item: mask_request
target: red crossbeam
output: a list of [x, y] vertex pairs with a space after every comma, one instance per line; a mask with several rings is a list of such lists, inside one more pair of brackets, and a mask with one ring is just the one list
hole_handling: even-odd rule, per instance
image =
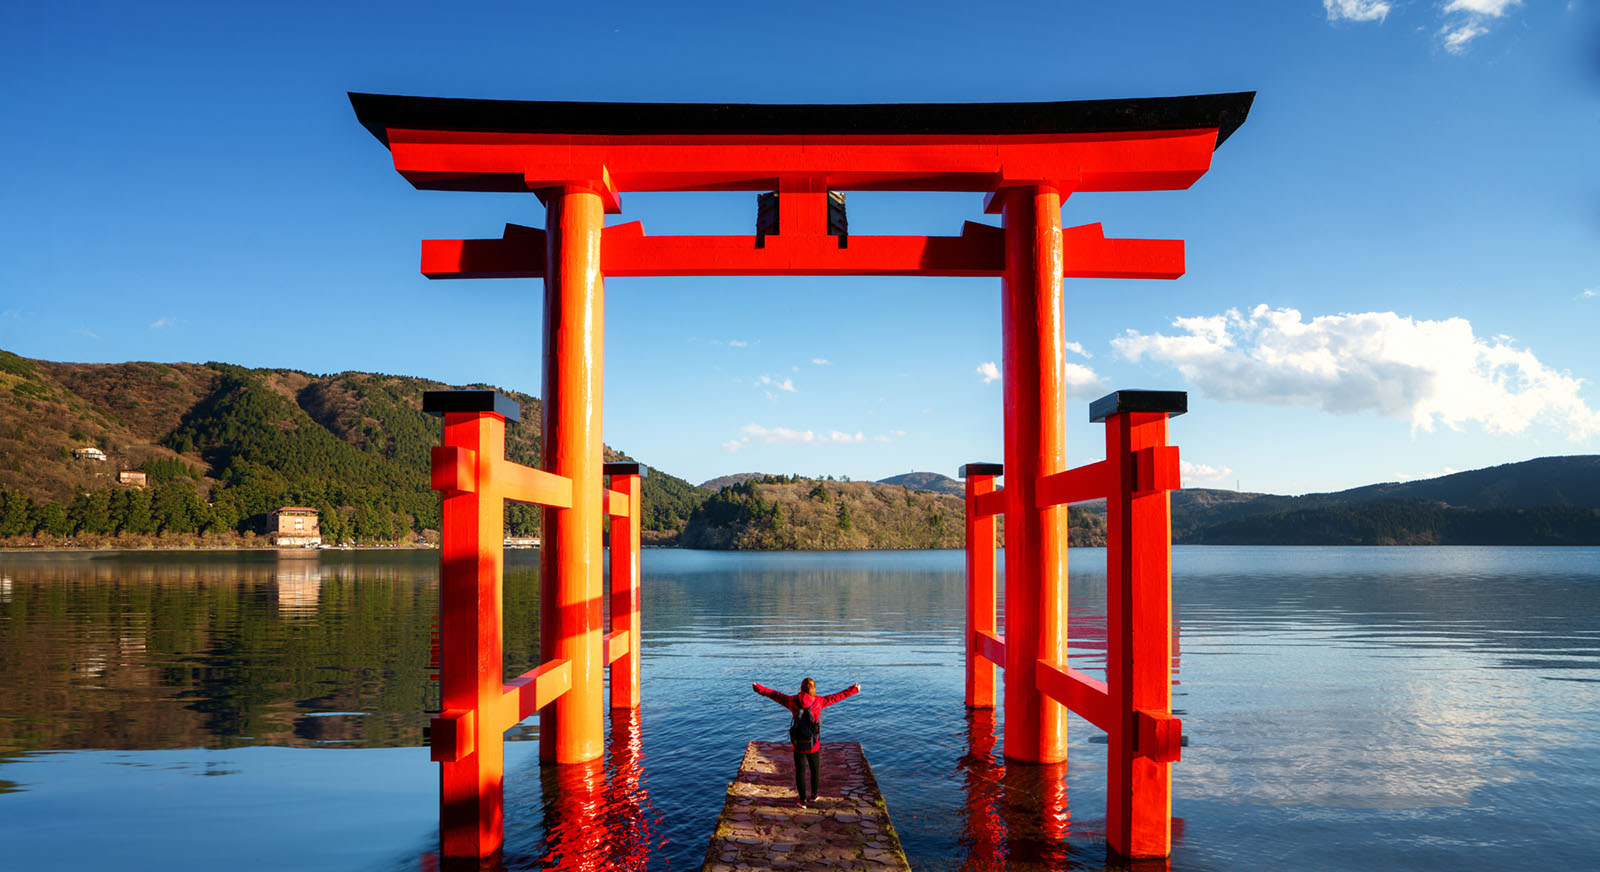
[[630, 502], [628, 495], [617, 491], [608, 489], [604, 493], [604, 509], [606, 514], [611, 517], [628, 517], [631, 511]]
[[1003, 640], [984, 632], [978, 631], [974, 633], [972, 642], [975, 652], [1001, 668], [1005, 666], [1005, 644]]
[[485, 493], [485, 498], [499, 497], [516, 501], [567, 509], [572, 505], [572, 487], [569, 479], [499, 458], [494, 459], [487, 477], [492, 483], [491, 488], [484, 488], [477, 473], [477, 457], [472, 449], [456, 446], [436, 446], [431, 449], [431, 487], [449, 496], [493, 490], [494, 494]]
[[[1003, 229], [967, 221], [960, 236], [852, 236], [842, 248], [836, 236], [766, 236], [758, 248], [755, 236], [646, 236], [639, 221], [606, 228], [602, 236], [601, 261], [606, 276], [867, 275], [998, 276], [1004, 271]], [[541, 277], [545, 270], [545, 233], [536, 228], [508, 224], [501, 239], [423, 240], [420, 272], [433, 279]], [[1063, 229], [1063, 277], [1175, 279], [1184, 273], [1184, 241], [1106, 238], [1099, 222]]]
[[572, 182], [610, 181], [602, 195], [633, 191], [771, 190], [775, 179], [787, 178], [837, 190], [929, 190], [989, 192], [1005, 186], [1047, 181], [1078, 191], [1174, 190], [1188, 188], [1209, 169], [1218, 134], [1217, 128], [1019, 135], [583, 135], [387, 129], [387, 138], [396, 170], [417, 188], [507, 192], [559, 189]]
[[[613, 663], [630, 653], [630, 633], [628, 629], [621, 629], [607, 634], [604, 639], [605, 647], [605, 660], [608, 665]], [[628, 617], [619, 615], [619, 621]]]
[[1072, 469], [1042, 477], [1037, 485], [1036, 500], [1038, 508], [1092, 500], [1106, 497], [1114, 485], [1115, 468], [1106, 461], [1099, 461]]
[[1003, 488], [977, 496], [973, 500], [973, 512], [976, 517], [982, 518], [1004, 514], [1007, 497]]
[[457, 762], [476, 751], [477, 718], [485, 718], [493, 731], [504, 731], [529, 716], [569, 689], [571, 685], [570, 663], [565, 660], [552, 660], [504, 684], [503, 694], [498, 701], [479, 709], [450, 709], [433, 718], [430, 723], [431, 759], [437, 762]]
[[1037, 664], [1036, 683], [1040, 691], [1066, 706], [1072, 711], [1102, 730], [1109, 731], [1114, 724], [1108, 685], [1076, 670], [1040, 659]]

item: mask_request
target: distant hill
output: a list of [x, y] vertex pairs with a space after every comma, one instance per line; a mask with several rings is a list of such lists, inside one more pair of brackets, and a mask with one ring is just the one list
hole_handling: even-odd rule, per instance
[[[760, 550], [905, 549], [961, 548], [964, 543], [964, 500], [955, 496], [880, 483], [821, 480], [802, 477], [768, 475], [748, 478], [720, 489], [695, 510], [678, 541], [689, 548]], [[1070, 542], [1074, 545], [1104, 545], [1103, 518], [1077, 508], [1071, 512]]]
[[728, 486], [740, 484], [748, 480], [766, 478], [771, 474], [756, 472], [745, 472], [719, 476], [701, 483], [698, 487], [709, 494], [714, 493]]
[[[319, 508], [328, 541], [384, 542], [425, 537], [438, 528], [439, 500], [428, 487], [428, 453], [439, 437], [439, 422], [420, 411], [422, 391], [447, 387], [427, 379], [360, 372], [320, 375], [284, 369], [252, 369], [221, 363], [77, 364], [32, 360], [0, 350], [0, 540], [143, 543], [140, 537], [209, 536], [219, 545], [264, 529], [267, 512], [286, 504]], [[1173, 536], [1178, 544], [1600, 544], [1600, 454], [1541, 458], [1418, 481], [1380, 483], [1337, 492], [1291, 496], [1198, 488], [1172, 492]], [[652, 468], [643, 485], [645, 538], [652, 542], [711, 548], [959, 548], [964, 530], [961, 483], [937, 473], [908, 473], [875, 483], [743, 473], [711, 479], [702, 488]], [[539, 456], [541, 407], [538, 398], [506, 391], [523, 406], [523, 421], [507, 429], [507, 457], [532, 466]], [[1073, 507], [1071, 539], [1075, 545], [1103, 542], [1104, 505], [1093, 503]], [[512, 504], [506, 514], [509, 533], [532, 536], [539, 528], [538, 508]], [[139, 490], [115, 483], [118, 470], [142, 470], [151, 486]], [[105, 453], [104, 461], [73, 456], [86, 447]], [[607, 460], [628, 459], [608, 446]]]
[[[440, 422], [420, 410], [423, 391], [448, 387], [425, 379], [358, 372], [318, 375], [283, 369], [252, 369], [226, 364], [76, 364], [31, 360], [0, 351], [0, 536], [93, 537], [124, 535], [248, 533], [262, 528], [267, 513], [281, 505], [307, 505], [322, 511], [325, 540], [393, 541], [438, 528], [439, 499], [428, 487], [429, 448], [439, 442]], [[682, 480], [652, 469], [643, 486], [644, 528], [667, 536], [679, 529], [704, 495]], [[507, 428], [507, 457], [532, 466], [539, 457], [541, 406], [537, 398], [506, 390], [522, 407], [522, 422]], [[514, 504], [507, 509], [508, 530], [531, 536], [539, 526], [538, 508]], [[152, 486], [144, 490], [116, 485], [118, 470], [145, 470]], [[81, 447], [103, 450], [106, 461], [73, 457]], [[607, 460], [629, 459], [608, 447]]]
[[1600, 455], [1573, 455], [1541, 458], [1417, 481], [1374, 484], [1337, 492], [1289, 496], [1200, 489], [1172, 493], [1174, 542], [1190, 544], [1600, 544]]
[[965, 485], [960, 481], [938, 473], [930, 472], [911, 472], [879, 480], [880, 484], [903, 486], [915, 491], [925, 491], [949, 494], [965, 498]]

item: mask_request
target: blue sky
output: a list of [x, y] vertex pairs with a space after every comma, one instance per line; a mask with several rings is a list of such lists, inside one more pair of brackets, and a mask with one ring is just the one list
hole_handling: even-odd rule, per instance
[[[220, 361], [321, 372], [378, 371], [539, 391], [540, 284], [529, 280], [429, 282], [416, 273], [420, 238], [497, 236], [503, 222], [543, 223], [534, 197], [413, 191], [393, 170], [386, 151], [354, 120], [345, 91], [523, 99], [767, 102], [1029, 101], [1258, 91], [1249, 121], [1217, 152], [1211, 172], [1187, 192], [1085, 194], [1067, 200], [1064, 224], [1103, 222], [1109, 236], [1186, 239], [1188, 275], [1176, 281], [1067, 281], [1066, 339], [1076, 344], [1067, 439], [1073, 464], [1100, 458], [1103, 438], [1086, 404], [1111, 388], [1188, 389], [1192, 412], [1173, 423], [1190, 484], [1298, 494], [1600, 448], [1600, 48], [1600, 3], [1558, 0], [1282, 0], [1270, 3], [919, 3], [857, 5], [550, 3], [7, 4], [0, 14], [0, 167], [7, 180], [0, 210], [0, 347], [30, 357], [75, 361]], [[742, 470], [880, 477], [1001, 458], [1000, 386], [984, 366], [1001, 360], [997, 279], [610, 279], [607, 283], [606, 442], [691, 481]], [[983, 220], [980, 194], [850, 194], [851, 233], [957, 233], [963, 220]], [[649, 233], [749, 233], [753, 194], [625, 194], [621, 220], [643, 220]]]

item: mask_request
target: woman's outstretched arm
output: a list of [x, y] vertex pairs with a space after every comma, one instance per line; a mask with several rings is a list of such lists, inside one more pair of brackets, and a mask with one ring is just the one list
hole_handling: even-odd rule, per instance
[[823, 708], [860, 693], [860, 685], [857, 683], [841, 691], [820, 698]]
[[791, 696], [763, 686], [758, 683], [752, 683], [752, 687], [753, 691], [777, 702], [793, 712], [794, 706]]

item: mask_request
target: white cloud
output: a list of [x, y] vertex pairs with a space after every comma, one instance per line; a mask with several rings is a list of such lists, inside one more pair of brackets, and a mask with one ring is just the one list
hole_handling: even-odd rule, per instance
[[1148, 358], [1173, 364], [1196, 387], [1215, 399], [1311, 407], [1332, 413], [1374, 412], [1410, 420], [1413, 430], [1431, 431], [1437, 422], [1455, 429], [1472, 422], [1493, 433], [1521, 433], [1533, 422], [1546, 423], [1576, 440], [1600, 433], [1600, 416], [1578, 395], [1584, 381], [1550, 367], [1506, 337], [1479, 338], [1465, 318], [1425, 321], [1383, 312], [1317, 316], [1306, 322], [1297, 309], [1271, 309], [1263, 303], [1244, 315], [1234, 309], [1218, 316], [1176, 319], [1181, 335], [1141, 334], [1133, 330], [1111, 341], [1116, 354], [1133, 362]]
[[[793, 393], [797, 391], [791, 377], [784, 377], [781, 381], [769, 375], [761, 375], [756, 384], [763, 386], [770, 386], [776, 390]], [[769, 392], [769, 397], [772, 396]]]
[[1205, 464], [1196, 464], [1180, 458], [1179, 462], [1182, 481], [1185, 487], [1191, 487], [1199, 484], [1216, 483], [1222, 481], [1233, 474], [1233, 470], [1227, 466], [1216, 467]]
[[1099, 390], [1103, 385], [1103, 379], [1087, 366], [1069, 362], [1064, 365], [1068, 396], [1082, 396]]
[[1507, 10], [1514, 6], [1520, 5], [1521, 0], [1450, 0], [1444, 7], [1443, 12], [1448, 13], [1461, 12], [1496, 17], [1502, 17]]
[[1402, 482], [1435, 478], [1453, 474], [1462, 471], [1454, 467], [1446, 466], [1437, 471], [1433, 472], [1413, 474], [1400, 474], [1396, 476], [1396, 480]]
[[732, 347], [744, 348], [748, 346], [748, 341], [744, 340], [730, 340], [726, 343]]
[[1442, 8], [1441, 15], [1449, 17], [1439, 30], [1445, 49], [1454, 54], [1464, 53], [1471, 41], [1488, 33], [1488, 22], [1504, 16], [1511, 7], [1520, 5], [1521, 0], [1449, 0]]
[[1487, 28], [1476, 24], [1467, 23], [1456, 26], [1448, 25], [1441, 28], [1440, 32], [1443, 36], [1444, 48], [1452, 53], [1459, 54], [1465, 51], [1468, 43], [1472, 40], [1487, 33]]
[[78, 334], [94, 340], [98, 340], [102, 337], [86, 328], [75, 328], [74, 332]]
[[982, 362], [976, 368], [976, 372], [980, 374], [986, 384], [1000, 379], [1001, 374], [995, 362]]
[[1383, 21], [1392, 8], [1390, 3], [1383, 0], [1322, 0], [1329, 20], [1374, 21]]
[[[1437, 31], [1446, 50], [1454, 54], [1463, 54], [1471, 42], [1489, 32], [1489, 23], [1504, 16], [1514, 7], [1521, 5], [1522, 0], [1446, 0], [1436, 6], [1441, 24]], [[1396, 5], [1389, 0], [1322, 0], [1328, 21], [1383, 22]]]
[[1086, 351], [1084, 347], [1079, 343], [1071, 341], [1066, 341], [1064, 345], [1065, 350], [1079, 355], [1087, 359], [1092, 358], [1092, 354]]
[[810, 362], [815, 365], [827, 365], [831, 362], [827, 359], [823, 358], [812, 358]]
[[826, 445], [839, 445], [862, 444], [868, 442], [890, 442], [899, 435], [903, 435], [903, 431], [891, 431], [891, 433], [869, 437], [862, 431], [850, 433], [832, 428], [825, 433], [810, 429], [799, 430], [783, 427], [768, 427], [752, 423], [742, 428], [739, 436], [732, 440], [722, 443], [722, 448], [731, 453], [753, 443], [772, 445], [799, 444]]
[[1600, 290], [1591, 288], [1581, 291], [1574, 299], [1586, 299], [1593, 298], [1600, 294]]
[[148, 325], [151, 329], [160, 329], [173, 327], [177, 325], [177, 320], [169, 316], [160, 318]]

